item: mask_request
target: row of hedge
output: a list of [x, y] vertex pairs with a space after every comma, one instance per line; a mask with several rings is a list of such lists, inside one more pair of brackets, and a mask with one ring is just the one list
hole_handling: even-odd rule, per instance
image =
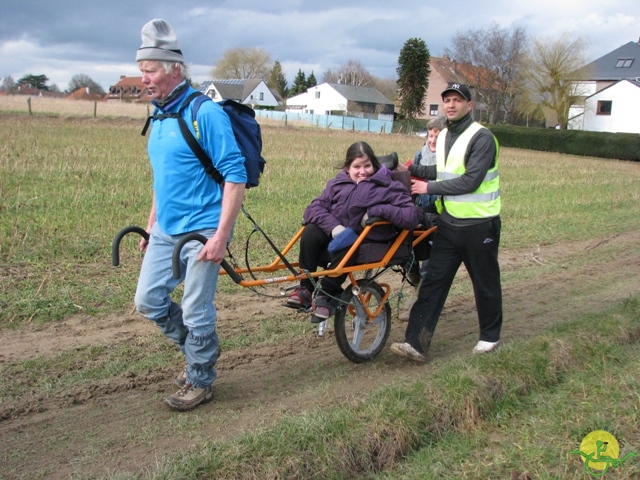
[[583, 156], [587, 156], [625, 160], [640, 161], [640, 134], [596, 132], [577, 130], [565, 130], [523, 127], [504, 125], [491, 125], [489, 127], [498, 140], [501, 146], [505, 147], [562, 153]]

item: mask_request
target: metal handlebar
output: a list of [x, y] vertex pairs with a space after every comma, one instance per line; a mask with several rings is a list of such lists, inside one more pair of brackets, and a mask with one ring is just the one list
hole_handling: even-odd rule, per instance
[[[200, 234], [194, 233], [186, 234], [176, 245], [172, 257], [172, 273], [175, 279], [180, 277], [180, 254], [181, 250], [186, 243], [193, 240], [199, 241], [203, 244], [207, 243], [207, 238]], [[112, 245], [112, 264], [119, 267], [119, 246], [121, 241], [124, 236], [130, 233], [137, 233], [142, 236], [145, 240], [149, 240], [149, 235], [143, 228], [136, 226], [127, 226], [118, 232], [114, 238]], [[231, 267], [226, 260], [222, 260], [221, 266], [236, 284], [240, 284], [243, 280], [242, 276]]]
[[[189, 233], [180, 239], [176, 245], [172, 257], [172, 272], [174, 278], [180, 278], [180, 254], [184, 245], [190, 241], [196, 240], [201, 242], [204, 246], [208, 240], [205, 236], [197, 233]], [[237, 273], [228, 263], [225, 259], [219, 264], [236, 284], [240, 284], [243, 280], [242, 276]]]
[[134, 232], [140, 234], [145, 240], [149, 240], [149, 234], [145, 230], [140, 227], [136, 226], [127, 226], [118, 232], [115, 237], [112, 244], [112, 264], [115, 266], [119, 266], [119, 246], [122, 239], [126, 234]]

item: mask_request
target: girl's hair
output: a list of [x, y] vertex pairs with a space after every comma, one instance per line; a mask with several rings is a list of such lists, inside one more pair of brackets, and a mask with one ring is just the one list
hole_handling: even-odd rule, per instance
[[362, 157], [366, 155], [370, 160], [376, 172], [378, 171], [381, 165], [380, 164], [370, 145], [365, 142], [356, 142], [349, 147], [347, 151], [345, 160], [341, 168], [348, 168], [355, 159]]

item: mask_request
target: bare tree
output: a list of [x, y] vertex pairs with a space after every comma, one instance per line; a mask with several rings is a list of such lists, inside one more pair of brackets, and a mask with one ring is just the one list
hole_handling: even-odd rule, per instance
[[249, 79], [253, 78], [264, 79], [268, 79], [270, 74], [271, 66], [271, 59], [269, 53], [259, 48], [250, 47], [246, 48], [236, 48], [227, 50], [213, 68], [212, 73], [213, 78], [218, 79]]
[[10, 93], [12, 93], [16, 90], [17, 86], [17, 84], [12, 77], [13, 76], [7, 76], [2, 79], [2, 85], [0, 86], [0, 90]]
[[86, 74], [77, 74], [71, 77], [68, 87], [68, 92], [71, 93], [75, 91], [80, 88], [88, 88], [92, 91], [100, 95], [106, 94], [102, 87]]
[[444, 50], [458, 61], [478, 67], [470, 70], [478, 99], [483, 103], [487, 113], [486, 121], [493, 123], [503, 122], [511, 123], [515, 108], [516, 100], [523, 77], [523, 61], [527, 48], [527, 37], [526, 30], [520, 26], [511, 30], [500, 28], [496, 22], [485, 29], [471, 29], [465, 32], [457, 32], [452, 41], [454, 50]]
[[568, 124], [570, 107], [579, 102], [584, 95], [584, 86], [574, 80], [574, 73], [585, 65], [585, 42], [583, 38], [573, 33], [566, 32], [555, 39], [547, 38], [534, 40], [532, 47], [527, 60], [527, 80], [524, 94], [532, 108], [541, 108], [551, 112], [555, 115], [559, 128], [566, 129]]
[[394, 103], [397, 98], [397, 90], [398, 86], [396, 80], [392, 78], [383, 79], [377, 77], [373, 77], [372, 86], [379, 92]]
[[371, 86], [374, 78], [362, 64], [356, 60], [350, 60], [345, 64], [341, 65], [336, 71], [328, 70], [323, 73], [323, 82], [334, 83], [358, 86]]

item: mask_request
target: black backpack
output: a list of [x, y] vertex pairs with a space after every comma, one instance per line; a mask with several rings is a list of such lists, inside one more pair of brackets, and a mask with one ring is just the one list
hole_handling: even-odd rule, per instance
[[[255, 111], [248, 106], [231, 100], [224, 100], [218, 103], [228, 115], [237, 144], [245, 160], [245, 167], [247, 175], [246, 188], [259, 186], [259, 180], [266, 162], [261, 154], [262, 146], [261, 127], [255, 119]], [[224, 184], [224, 179], [220, 172], [214, 167], [211, 159], [199, 143], [199, 131], [197, 123], [197, 113], [199, 108], [204, 101], [213, 101], [210, 97], [197, 90], [187, 97], [180, 107], [177, 113], [157, 114], [157, 108], [147, 120], [141, 134], [145, 135], [152, 120], [162, 120], [166, 118], [177, 118], [181, 132], [192, 150], [203, 166], [207, 174], [220, 184]], [[194, 100], [192, 111], [192, 121], [196, 134], [195, 137], [182, 117], [181, 112]]]

